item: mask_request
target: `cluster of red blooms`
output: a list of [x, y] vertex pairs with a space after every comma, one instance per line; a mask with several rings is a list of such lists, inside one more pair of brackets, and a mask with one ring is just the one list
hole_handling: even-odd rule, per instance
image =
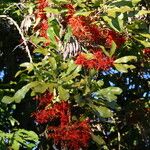
[[53, 130], [53, 131], [50, 135], [49, 133], [49, 137], [53, 138], [55, 143], [57, 144], [58, 143], [61, 141], [62, 143], [61, 147], [66, 147], [66, 145], [69, 149], [70, 150], [78, 150], [82, 147], [85, 148], [89, 146], [87, 145], [89, 140], [90, 134], [89, 136], [90, 130], [88, 123], [88, 120], [85, 120], [85, 121], [73, 123], [72, 125], [66, 125], [62, 126], [59, 128], [55, 127], [57, 128], [50, 127], [49, 129], [50, 131]]
[[41, 124], [53, 122], [57, 121], [59, 124], [55, 126], [49, 126], [47, 130], [48, 134], [48, 137], [53, 139], [55, 144], [57, 145], [61, 145], [62, 148], [68, 147], [70, 150], [78, 150], [82, 147], [83, 148], [87, 148], [90, 137], [90, 127], [88, 121], [89, 120], [85, 120], [80, 122], [71, 122], [71, 118], [70, 105], [68, 102], [69, 101], [62, 101], [59, 103], [54, 103], [54, 105], [52, 101], [53, 99], [53, 94], [46, 91], [44, 94], [38, 97], [37, 95], [36, 100], [38, 100], [39, 104], [37, 112], [33, 113], [34, 118], [35, 116], [35, 121], [39, 124]]
[[83, 65], [82, 66], [87, 68], [90, 69], [102, 70], [106, 70], [110, 68], [111, 67], [113, 63], [113, 59], [106, 56], [100, 51], [102, 50], [98, 50], [94, 52], [93, 51], [92, 58], [88, 58], [88, 56], [87, 58], [88, 54], [82, 53], [79, 54], [76, 59], [75, 63], [79, 65]]
[[[46, 0], [37, 0], [37, 12], [35, 12], [36, 19], [38, 23], [35, 27], [35, 30], [39, 30], [39, 36], [42, 37], [46, 38], [47, 39], [47, 43], [46, 41], [45, 46], [49, 45], [50, 41], [48, 35], [47, 36], [47, 31], [49, 26], [48, 25], [48, 17], [46, 15], [46, 11], [45, 13], [44, 8], [48, 6], [48, 1]], [[39, 21], [41, 22], [38, 22]]]
[[87, 17], [83, 16], [77, 16], [70, 18], [68, 23], [71, 27], [73, 35], [81, 42], [97, 43], [99, 42], [101, 37], [100, 34], [99, 30], [96, 25], [90, 24], [90, 20]]
[[123, 44], [124, 44], [126, 40], [125, 37], [124, 37], [118, 33], [112, 30], [108, 30], [107, 28], [106, 40], [106, 44], [105, 42], [106, 47], [111, 47], [113, 40], [116, 44], [118, 48], [119, 47]]
[[118, 33], [109, 29], [105, 28], [101, 28], [94, 24], [94, 19], [93, 21], [90, 17], [80, 16], [74, 16], [75, 12], [75, 8], [71, 5], [66, 5], [67, 10], [68, 8], [68, 13], [66, 19], [66, 20], [71, 28], [74, 36], [78, 39], [78, 41], [91, 44], [104, 44], [107, 48], [111, 47], [112, 43], [113, 40], [119, 48], [126, 40], [125, 37], [124, 37]]
[[56, 119], [60, 119], [60, 123], [63, 124], [67, 124], [65, 123], [69, 122], [69, 118], [70, 114], [69, 116], [68, 111], [69, 106], [68, 102], [63, 101], [60, 103], [55, 103], [54, 105], [48, 106], [50, 104], [51, 104], [50, 102], [47, 106], [48, 107], [50, 108], [42, 109], [41, 109], [35, 113], [34, 114], [35, 118], [37, 123], [41, 124], [46, 123], [50, 121], [55, 121]]

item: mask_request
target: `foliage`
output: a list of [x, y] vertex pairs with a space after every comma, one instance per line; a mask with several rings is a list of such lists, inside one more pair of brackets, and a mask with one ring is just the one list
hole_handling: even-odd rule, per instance
[[[4, 15], [0, 15], [0, 19], [13, 23], [13, 28], [17, 30], [19, 46], [14, 50], [12, 46], [9, 50], [11, 53], [16, 52], [12, 59], [18, 60], [19, 53], [17, 48], [24, 50], [24, 57], [30, 57], [24, 59], [24, 62], [20, 61], [20, 66], [14, 66], [17, 67], [11, 75], [14, 76], [14, 72], [17, 70], [15, 82], [10, 82], [6, 87], [5, 81], [1, 84], [0, 129], [0, 149], [10, 148], [15, 150], [23, 148], [31, 149], [35, 147], [39, 149], [119, 149], [135, 149], [140, 146], [143, 149], [148, 149], [150, 140], [149, 121], [149, 85], [149, 68], [150, 38], [148, 29], [149, 25], [149, 14], [148, 3], [144, 3], [140, 0], [112, 0], [92, 0], [88, 1], [84, 0], [74, 0], [70, 1], [64, 0], [37, 0], [36, 2], [32, 1], [17, 3], [2, 4], [0, 11]], [[11, 66], [8, 61], [8, 64], [1, 66], [8, 71]], [[4, 14], [14, 18], [12, 21]], [[20, 24], [20, 28], [14, 24], [16, 23]], [[33, 125], [29, 127], [26, 121]], [[20, 118], [25, 117], [25, 122]], [[3, 125], [7, 125], [6, 129]]]

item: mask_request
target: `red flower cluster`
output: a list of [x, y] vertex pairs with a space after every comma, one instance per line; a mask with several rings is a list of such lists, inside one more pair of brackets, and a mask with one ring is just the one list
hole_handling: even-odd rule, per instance
[[[46, 11], [45, 13], [44, 8], [48, 6], [48, 1], [46, 0], [38, 0], [37, 3], [37, 12], [35, 12], [36, 19], [38, 23], [35, 28], [35, 30], [39, 30], [39, 33], [40, 37], [43, 37], [47, 39], [47, 41], [44, 45], [46, 46], [49, 45], [50, 41], [49, 36], [48, 38], [47, 31], [49, 26], [48, 23], [48, 19], [46, 15]], [[38, 22], [39, 21], [41, 22]]]
[[126, 40], [125, 37], [124, 37], [118, 33], [114, 31], [110, 30], [108, 30], [107, 34], [106, 38], [107, 36], [106, 40], [106, 44], [105, 42], [106, 47], [111, 47], [113, 40], [116, 44], [118, 48], [119, 47], [123, 44], [124, 44]]
[[108, 57], [103, 54], [102, 54], [101, 50], [98, 50], [94, 52], [93, 51], [92, 58], [88, 58], [87, 56], [89, 55], [84, 53], [79, 54], [77, 58], [76, 59], [75, 63], [79, 65], [83, 65], [82, 66], [87, 68], [90, 69], [102, 70], [106, 70], [110, 68], [111, 67], [113, 63], [113, 59]]
[[60, 119], [61, 124], [66, 124], [66, 121], [68, 124], [69, 120], [69, 115], [70, 117], [69, 110], [69, 106], [68, 102], [63, 101], [60, 103], [56, 103], [52, 105], [50, 102], [49, 104], [51, 104], [51, 106], [48, 106], [51, 108], [42, 109], [33, 114], [35, 118], [36, 122], [40, 124], [47, 123], [50, 121], [55, 121], [55, 119]]
[[61, 145], [64, 149], [66, 147], [70, 150], [79, 150], [81, 147], [85, 149], [86, 148], [88, 147], [88, 143], [90, 138], [90, 128], [87, 120], [81, 122], [77, 122], [70, 125], [66, 125], [54, 128], [55, 127], [49, 127], [49, 132], [53, 132], [49, 134], [49, 137], [54, 139], [55, 144], [63, 144]]
[[37, 0], [38, 6], [37, 7], [41, 13], [44, 9], [44, 8], [48, 6], [48, 0]]
[[66, 21], [71, 28], [74, 36], [78, 39], [78, 41], [87, 43], [92, 44], [102, 44], [109, 48], [112, 44], [112, 40], [113, 41], [117, 44], [117, 47], [120, 47], [126, 41], [125, 37], [124, 37], [118, 33], [109, 29], [106, 29], [98, 27], [90, 17], [80, 16], [73, 16], [75, 13], [75, 7], [74, 9], [72, 5], [66, 5], [66, 8], [68, 8], [68, 13], [66, 19]]
[[68, 101], [61, 101], [61, 103], [54, 103], [54, 105], [52, 101], [53, 99], [53, 94], [46, 91], [43, 95], [35, 97], [37, 98], [35, 99], [39, 101], [38, 111], [32, 114], [35, 118], [35, 121], [39, 124], [41, 124], [53, 122], [57, 121], [58, 123], [58, 125], [54, 126], [49, 126], [47, 130], [48, 130], [48, 137], [54, 139], [55, 144], [58, 145], [60, 144], [62, 148], [68, 148], [71, 150], [78, 150], [82, 147], [85, 148], [89, 145], [88, 144], [90, 137], [90, 128], [89, 124], [87, 120], [80, 122], [76, 122], [72, 123], [71, 120], [70, 103], [69, 105]]
[[92, 24], [91, 23], [89, 18], [84, 16], [77, 16], [70, 18], [68, 22], [68, 23], [71, 27], [73, 34], [80, 42], [98, 43], [100, 40], [100, 34], [99, 30], [97, 26]]

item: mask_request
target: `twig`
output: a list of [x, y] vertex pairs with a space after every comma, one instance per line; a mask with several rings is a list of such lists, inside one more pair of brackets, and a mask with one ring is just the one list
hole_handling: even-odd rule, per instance
[[12, 52], [13, 52], [20, 46], [24, 44], [24, 42], [20, 43], [19, 45], [15, 46], [15, 47]]
[[14, 24], [18, 31], [23, 41], [24, 46], [25, 44], [25, 49], [28, 55], [29, 59], [31, 63], [33, 62], [32, 59], [29, 48], [27, 44], [27, 41], [24, 36], [19, 26], [12, 18], [5, 15], [0, 15], [0, 18], [5, 18], [9, 20]]

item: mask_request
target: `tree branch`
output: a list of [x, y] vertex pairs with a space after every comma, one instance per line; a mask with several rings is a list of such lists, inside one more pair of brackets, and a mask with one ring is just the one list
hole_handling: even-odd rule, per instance
[[25, 44], [25, 49], [28, 55], [29, 59], [31, 63], [33, 62], [32, 59], [29, 48], [27, 44], [27, 40], [25, 39], [24, 35], [21, 30], [19, 26], [16, 22], [16, 20], [15, 22], [12, 18], [5, 15], [0, 15], [0, 18], [5, 18], [11, 21], [17, 29], [23, 41], [24, 46]]

